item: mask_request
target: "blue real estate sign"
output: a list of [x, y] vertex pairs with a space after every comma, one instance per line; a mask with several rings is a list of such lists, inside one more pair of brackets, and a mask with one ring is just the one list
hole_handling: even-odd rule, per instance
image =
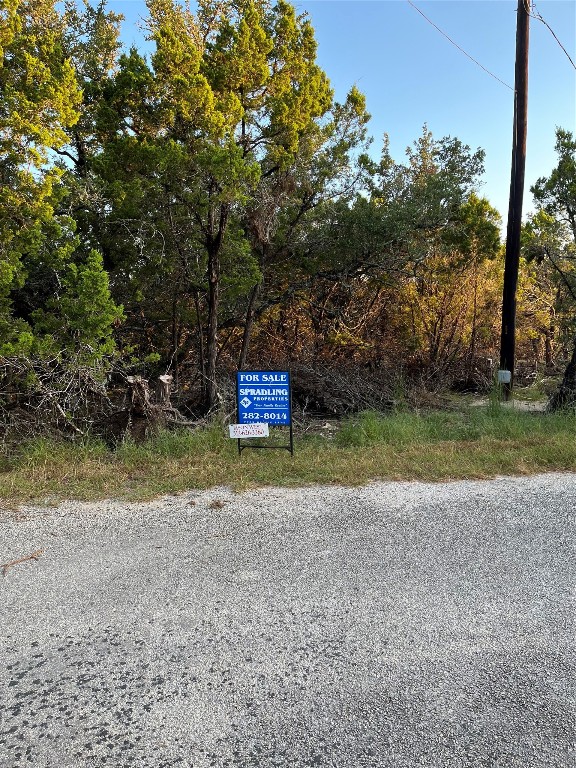
[[287, 426], [291, 425], [290, 379], [289, 372], [281, 371], [238, 371], [237, 376], [237, 390], [238, 418], [239, 424], [262, 423], [279, 426]]

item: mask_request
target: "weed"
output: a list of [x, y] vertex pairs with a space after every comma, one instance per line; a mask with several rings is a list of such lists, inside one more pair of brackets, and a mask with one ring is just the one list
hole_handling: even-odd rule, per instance
[[486, 407], [470, 407], [461, 411], [399, 412], [389, 415], [368, 411], [343, 422], [331, 441], [313, 435], [297, 437], [294, 457], [283, 451], [249, 451], [238, 457], [235, 441], [227, 439], [224, 425], [216, 421], [199, 431], [165, 432], [140, 445], [126, 441], [114, 452], [98, 441], [67, 443], [33, 439], [13, 454], [0, 455], [0, 497], [10, 502], [67, 498], [92, 499], [111, 497], [139, 500], [192, 489], [229, 485], [239, 490], [257, 486], [323, 484], [357, 485], [376, 479], [406, 479], [439, 480], [493, 476], [497, 474], [519, 474], [555, 470], [576, 470], [576, 415], [534, 413], [490, 405]]

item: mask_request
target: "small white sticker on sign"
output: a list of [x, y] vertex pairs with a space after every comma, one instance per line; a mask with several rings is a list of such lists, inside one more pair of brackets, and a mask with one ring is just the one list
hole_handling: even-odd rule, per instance
[[269, 425], [266, 423], [252, 423], [248, 424], [233, 424], [229, 425], [229, 437], [238, 439], [242, 438], [259, 437], [269, 437]]

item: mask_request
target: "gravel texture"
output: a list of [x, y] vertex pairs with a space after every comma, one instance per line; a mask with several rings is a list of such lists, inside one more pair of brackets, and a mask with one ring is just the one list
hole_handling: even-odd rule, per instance
[[42, 557], [12, 566], [0, 581], [0, 657], [4, 671], [0, 694], [0, 766], [45, 768], [294, 767], [310, 766], [568, 768], [575, 766], [574, 542], [576, 475], [558, 474], [527, 478], [441, 484], [381, 483], [362, 488], [269, 489], [235, 495], [225, 489], [166, 498], [147, 504], [69, 502], [55, 509], [26, 507], [0, 513], [0, 564], [43, 549]]

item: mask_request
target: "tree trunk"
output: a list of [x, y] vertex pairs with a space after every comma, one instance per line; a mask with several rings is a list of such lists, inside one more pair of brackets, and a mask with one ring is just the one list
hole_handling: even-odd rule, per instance
[[555, 411], [563, 408], [576, 406], [576, 338], [574, 341], [574, 347], [571, 358], [566, 368], [562, 383], [556, 392], [550, 397], [547, 407], [547, 411]]
[[545, 358], [545, 365], [547, 369], [551, 369], [554, 364], [553, 344], [554, 332], [554, 326], [552, 325], [545, 330], [544, 338]]
[[477, 337], [478, 291], [478, 277], [477, 264], [475, 261], [474, 268], [474, 278], [473, 301], [473, 311], [471, 333], [468, 354], [468, 377], [472, 378], [476, 365], [476, 341]]
[[219, 253], [214, 249], [208, 256], [208, 279], [209, 283], [208, 296], [208, 320], [206, 340], [206, 397], [205, 406], [208, 411], [214, 408], [217, 403], [216, 368], [217, 354], [219, 295]]
[[206, 392], [206, 361], [204, 341], [204, 336], [200, 305], [200, 299], [198, 290], [194, 290], [193, 295], [196, 314], [196, 322], [198, 338], [198, 350], [199, 364], [198, 364], [201, 380], [201, 398], [202, 402], [205, 402], [207, 397]]
[[218, 321], [221, 271], [220, 256], [228, 221], [229, 205], [221, 204], [217, 225], [215, 221], [217, 212], [213, 211], [211, 233], [206, 242], [208, 258], [207, 272], [208, 280], [208, 319], [206, 341], [206, 391], [205, 406], [207, 411], [213, 410], [218, 404], [218, 396], [216, 380], [216, 373], [218, 354]]
[[544, 331], [544, 340], [545, 362], [546, 369], [551, 369], [554, 365], [554, 342], [556, 329], [555, 324], [556, 320], [554, 310], [552, 307], [550, 310], [550, 320], [548, 326]]
[[173, 294], [172, 301], [171, 333], [171, 342], [172, 346], [171, 363], [176, 371], [178, 371], [178, 345], [179, 347], [178, 338], [178, 302], [176, 289]]
[[243, 334], [241, 350], [238, 362], [238, 370], [243, 370], [246, 365], [250, 341], [255, 318], [256, 304], [260, 288], [260, 284], [256, 284], [252, 289], [250, 294]]
[[162, 408], [171, 408], [170, 396], [173, 377], [167, 374], [159, 376], [155, 384], [155, 404]]
[[151, 406], [150, 399], [150, 391], [148, 381], [139, 376], [128, 376], [127, 381], [129, 390], [130, 408], [132, 415], [139, 417], [144, 417], [148, 415]]

